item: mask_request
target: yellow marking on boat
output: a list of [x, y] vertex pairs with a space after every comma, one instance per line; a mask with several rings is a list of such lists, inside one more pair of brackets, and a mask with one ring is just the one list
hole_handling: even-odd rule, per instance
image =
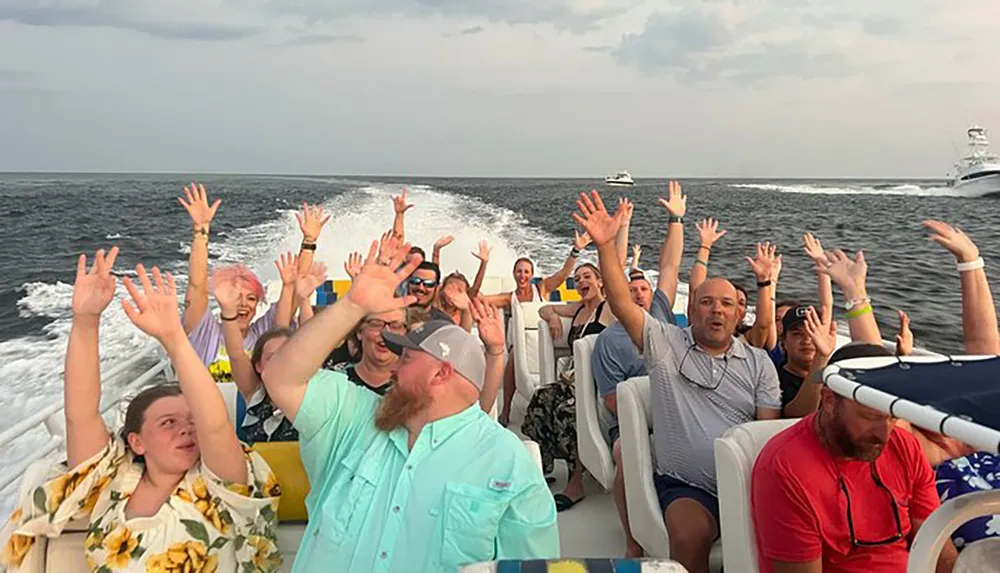
[[547, 565], [547, 573], [587, 573], [587, 566], [583, 561], [571, 560], [563, 560], [559, 561], [549, 562]]

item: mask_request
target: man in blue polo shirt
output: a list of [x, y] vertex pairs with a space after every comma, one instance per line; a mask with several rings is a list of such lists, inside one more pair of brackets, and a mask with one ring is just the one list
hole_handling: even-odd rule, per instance
[[[441, 321], [425, 322], [405, 336], [383, 333], [388, 346], [401, 356], [394, 386], [383, 398], [348, 382], [343, 375], [325, 370], [316, 374], [323, 359], [365, 315], [404, 307], [416, 297], [395, 298], [395, 287], [416, 269], [419, 259], [399, 268], [408, 247], [376, 256], [374, 244], [366, 262], [347, 295], [304, 325], [271, 360], [262, 375], [270, 397], [299, 430], [302, 459], [312, 488], [306, 502], [310, 519], [292, 571], [304, 573], [334, 571], [349, 573], [454, 572], [466, 564], [499, 559], [546, 559], [560, 555], [555, 504], [541, 473], [520, 439], [488, 418], [478, 404], [486, 360], [477, 340], [458, 326]], [[486, 352], [503, 352], [503, 343], [499, 349], [487, 347]]]

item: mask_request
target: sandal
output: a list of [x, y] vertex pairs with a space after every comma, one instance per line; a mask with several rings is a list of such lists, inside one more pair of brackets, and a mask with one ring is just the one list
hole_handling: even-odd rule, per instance
[[570, 509], [582, 500], [582, 498], [574, 500], [561, 493], [553, 495], [557, 509], [557, 512], [561, 512]]

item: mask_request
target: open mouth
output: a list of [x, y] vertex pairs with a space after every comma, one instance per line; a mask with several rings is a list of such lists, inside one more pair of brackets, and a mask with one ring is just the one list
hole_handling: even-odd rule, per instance
[[578, 291], [581, 296], [582, 297], [586, 297], [588, 293], [589, 293], [591, 289], [589, 285], [578, 285]]

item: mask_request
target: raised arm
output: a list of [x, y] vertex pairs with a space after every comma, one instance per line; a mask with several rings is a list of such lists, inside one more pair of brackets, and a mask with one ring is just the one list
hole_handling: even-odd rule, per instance
[[[234, 383], [247, 402], [257, 390], [261, 382], [244, 350], [244, 337], [236, 320], [239, 301], [239, 291], [233, 283], [213, 284], [213, 295], [220, 308], [220, 319], [226, 352], [229, 358], [231, 371]], [[276, 318], [275, 325], [280, 326]]]
[[450, 235], [446, 235], [441, 237], [434, 243], [432, 253], [432, 262], [440, 268], [441, 264], [440, 259], [440, 253], [443, 248], [451, 244], [454, 240], [454, 236]]
[[814, 263], [817, 275], [819, 312], [821, 316], [832, 315], [833, 309], [833, 297], [832, 282], [830, 276], [822, 272], [821, 269], [826, 267], [829, 263], [820, 241], [811, 233], [806, 233], [803, 237], [804, 246], [806, 254]]
[[642, 352], [644, 345], [643, 335], [644, 323], [643, 309], [634, 304], [629, 293], [627, 281], [615, 250], [614, 239], [625, 215], [619, 210], [613, 217], [608, 213], [597, 191], [591, 191], [590, 196], [582, 192], [577, 203], [579, 211], [572, 214], [573, 219], [587, 231], [597, 245], [600, 268], [607, 300], [615, 317], [622, 323], [636, 347]]
[[540, 293], [544, 299], [548, 299], [549, 294], [557, 290], [565, 281], [572, 274], [580, 254], [585, 247], [591, 243], [591, 238], [587, 233], [581, 234], [574, 230], [574, 246], [561, 269], [554, 274], [543, 279], [540, 285]]
[[[302, 211], [296, 215], [303, 238], [298, 257], [297, 274], [304, 275], [309, 273], [314, 261], [317, 244], [323, 228], [330, 218], [331, 214], [326, 214], [322, 206], [313, 206], [303, 203]], [[289, 322], [294, 314], [298, 303], [293, 295], [291, 311], [289, 315]]]
[[184, 332], [191, 333], [201, 320], [208, 307], [208, 248], [210, 225], [221, 202], [218, 198], [210, 207], [205, 186], [193, 183], [184, 188], [185, 198], [177, 199], [187, 211], [192, 221], [193, 229], [191, 252], [189, 257], [188, 284], [185, 296], [185, 308], [183, 318]]
[[696, 228], [699, 232], [700, 244], [690, 274], [688, 288], [689, 292], [687, 314], [691, 315], [694, 308], [694, 299], [693, 294], [697, 288], [707, 277], [711, 250], [715, 243], [726, 234], [727, 230], [719, 230], [719, 222], [712, 218], [707, 218], [696, 223]]
[[683, 253], [683, 218], [686, 213], [686, 196], [682, 194], [680, 182], [670, 180], [668, 190], [668, 198], [659, 198], [659, 204], [668, 210], [669, 215], [667, 235], [661, 247], [659, 257], [659, 275], [657, 287], [667, 298], [671, 305], [675, 302], [679, 278], [679, 270]]
[[400, 196], [393, 196], [394, 217], [392, 233], [401, 244], [404, 240], [404, 219], [406, 211], [414, 207], [414, 204], [407, 203], [407, 191], [404, 187]]
[[628, 249], [631, 221], [634, 209], [634, 203], [626, 198], [619, 198], [619, 209], [624, 211], [625, 214], [623, 223], [616, 238], [616, 247], [622, 267], [625, 268], [628, 256]]
[[362, 266], [362, 257], [360, 253], [356, 252], [352, 252], [349, 256], [347, 261], [345, 261], [344, 266], [345, 272], [352, 281], [360, 273]]
[[503, 380], [505, 361], [505, 339], [503, 313], [493, 306], [486, 304], [480, 299], [472, 299], [470, 308], [471, 314], [477, 326], [480, 338], [485, 348], [486, 364], [483, 387], [480, 393], [480, 405], [484, 412], [490, 413], [494, 405]]
[[1000, 354], [1000, 336], [998, 332], [996, 310], [978, 247], [964, 232], [943, 222], [928, 220], [922, 224], [932, 232], [931, 239], [948, 249], [955, 257], [958, 264], [961, 283], [963, 329], [965, 350], [968, 354], [981, 355], [991, 355]]
[[350, 291], [332, 306], [319, 313], [299, 329], [270, 360], [261, 377], [271, 399], [293, 422], [303, 399], [309, 379], [318, 371], [329, 354], [344, 341], [353, 328], [368, 314], [376, 314], [405, 307], [415, 302], [415, 296], [395, 297], [395, 290], [416, 268], [422, 261], [419, 255], [401, 267], [409, 250], [409, 244], [379, 254], [378, 241], [373, 241], [367, 258], [360, 272], [355, 278]]
[[99, 346], [99, 325], [101, 315], [113, 299], [116, 288], [116, 280], [111, 271], [118, 253], [118, 247], [113, 247], [106, 256], [103, 250], [97, 251], [93, 266], [87, 271], [85, 254], [79, 256], [72, 298], [72, 321], [65, 363], [64, 410], [66, 425], [66, 449], [69, 467], [75, 467], [98, 453], [109, 443], [109, 433], [100, 412], [101, 388]]
[[479, 294], [485, 277], [491, 251], [492, 251], [487, 242], [483, 240], [478, 242], [478, 251], [471, 254], [480, 261], [479, 266], [472, 285], [468, 293], [470, 298], [476, 298]]
[[244, 485], [248, 483], [244, 453], [229, 418], [225, 402], [215, 382], [193, 347], [184, 331], [178, 310], [176, 289], [172, 275], [168, 274], [165, 281], [158, 268], [153, 268], [151, 281], [143, 265], [137, 265], [136, 270], [143, 292], [139, 291], [129, 278], [124, 279], [125, 285], [135, 305], [123, 299], [124, 314], [143, 332], [158, 339], [166, 350], [178, 377], [179, 383], [193, 418], [202, 461], [211, 471], [224, 480]]
[[460, 312], [459, 325], [468, 332], [471, 332], [473, 317], [470, 311], [470, 297], [460, 281], [455, 280], [446, 285], [440, 292], [440, 296], [448, 302], [449, 304]]
[[817, 410], [820, 402], [821, 392], [823, 386], [822, 373], [836, 347], [837, 335], [837, 327], [836, 322], [832, 320], [832, 313], [826, 314], [821, 318], [811, 306], [807, 311], [806, 320], [804, 324], [807, 334], [812, 341], [815, 348], [815, 354], [810, 366], [808, 375], [796, 395], [783, 409], [782, 415], [786, 418], [794, 418], [803, 417]]
[[300, 269], [299, 257], [289, 252], [280, 255], [275, 264], [282, 282], [282, 286], [278, 302], [278, 309], [275, 316], [274, 326], [278, 328], [289, 328], [295, 309], [295, 283]]
[[632, 258], [630, 266], [629, 271], [641, 271], [640, 264], [640, 259], [642, 250], [640, 244], [635, 244], [632, 248]]
[[863, 252], [859, 251], [853, 261], [841, 250], [835, 250], [826, 252], [828, 262], [827, 266], [821, 271], [829, 276], [841, 289], [845, 297], [849, 330], [852, 341], [876, 344], [882, 344], [882, 339], [866, 289], [867, 265]]
[[782, 255], [776, 255], [776, 246], [768, 242], [757, 244], [757, 253], [754, 259], [746, 258], [756, 279], [757, 287], [757, 295], [754, 324], [746, 336], [748, 343], [754, 347], [765, 348], [772, 336], [776, 337], [774, 294], [782, 263]]
[[308, 273], [297, 277], [295, 285], [295, 296], [298, 302], [299, 310], [299, 327], [314, 316], [311, 298], [316, 289], [326, 281], [326, 265], [321, 262], [314, 262]]

